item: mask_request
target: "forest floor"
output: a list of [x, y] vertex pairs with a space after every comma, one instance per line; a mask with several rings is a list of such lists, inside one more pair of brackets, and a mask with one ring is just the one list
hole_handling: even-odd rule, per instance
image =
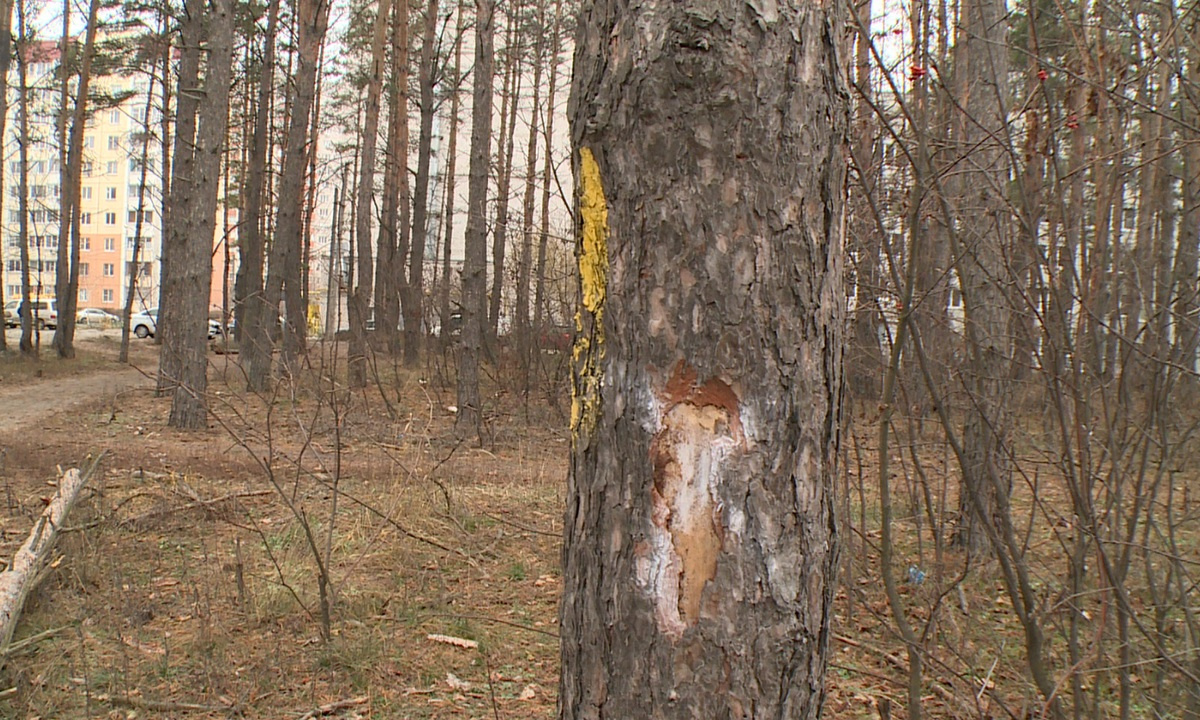
[[[558, 667], [559, 551], [568, 449], [561, 385], [524, 396], [503, 375], [490, 378], [487, 448], [457, 442], [454, 435], [454, 391], [437, 356], [413, 372], [381, 362], [372, 368], [379, 381], [357, 394], [331, 388], [324, 378], [342, 371], [333, 356], [302, 385], [281, 382], [273, 397], [248, 396], [233, 357], [210, 354], [213, 409], [209, 430], [186, 434], [166, 428], [170, 400], [152, 395], [156, 346], [135, 342], [132, 370], [115, 364], [116, 343], [104, 336], [83, 341], [77, 362], [0, 360], [0, 558], [18, 547], [51, 494], [58, 469], [79, 466], [102, 454], [98, 472], [69, 521], [51, 569], [28, 603], [16, 639], [47, 635], [8, 659], [0, 673], [0, 718], [553, 718]], [[891, 631], [873, 555], [878, 537], [843, 528], [849, 556], [836, 601], [826, 718], [877, 718], [882, 704], [904, 718], [903, 646]], [[958, 674], [936, 667], [928, 673], [928, 715], [935, 717], [998, 717], [981, 688], [1008, 687], [1010, 697], [1024, 692], [1018, 625], [998, 593], [995, 573], [975, 572], [958, 600], [929, 596], [925, 587], [903, 586], [920, 620], [921, 607], [963, 605], [941, 613], [959, 640], [944, 651]], [[862, 450], [853, 432], [847, 439], [848, 473], [839, 493], [859, 496], [872, 482], [853, 458]], [[327, 576], [328, 626], [323, 620], [320, 577]], [[900, 557], [923, 558], [929, 549], [903, 545]], [[547, 357], [561, 371], [562, 357]]]

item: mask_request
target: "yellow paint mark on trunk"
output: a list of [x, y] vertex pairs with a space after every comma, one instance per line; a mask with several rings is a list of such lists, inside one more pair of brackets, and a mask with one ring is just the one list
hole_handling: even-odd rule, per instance
[[[600, 364], [604, 353], [604, 329], [603, 318], [607, 287], [608, 261], [608, 211], [599, 166], [589, 148], [581, 148], [580, 153], [580, 210], [582, 225], [582, 235], [578, 253], [579, 273], [583, 306], [576, 317], [576, 339], [573, 351], [575, 378], [572, 391], [571, 429], [576, 438], [581, 432], [589, 434], [593, 431], [600, 412], [600, 394], [603, 372]], [[590, 333], [585, 335], [582, 314], [585, 310], [591, 316]]]

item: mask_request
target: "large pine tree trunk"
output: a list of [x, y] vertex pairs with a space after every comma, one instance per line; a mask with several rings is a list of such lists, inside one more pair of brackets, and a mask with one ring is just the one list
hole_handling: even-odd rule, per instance
[[173, 317], [175, 326], [170, 347], [164, 340], [163, 353], [171, 352], [181, 358], [179, 380], [175, 388], [168, 422], [171, 427], [198, 430], [207, 426], [207, 337], [217, 199], [227, 125], [233, 49], [233, 0], [212, 0], [207, 13], [207, 44], [208, 54], [203, 89], [204, 101], [199, 112], [192, 176], [188, 188], [192, 195], [187, 214], [174, 217], [185, 225], [187, 234], [177, 257], [179, 262], [175, 269], [178, 293], [171, 301], [175, 306]]
[[460, 104], [462, 75], [461, 70], [461, 53], [464, 24], [464, 10], [465, 0], [458, 0], [454, 47], [454, 63], [451, 78], [451, 106], [449, 118], [450, 125], [447, 156], [446, 185], [443, 213], [444, 230], [442, 251], [441, 280], [439, 291], [439, 344], [444, 349], [450, 336], [448, 325], [450, 316], [451, 249], [453, 236], [456, 198], [455, 193], [457, 140], [459, 123], [458, 116]]
[[570, 110], [579, 197], [578, 243], [581, 301], [573, 368], [572, 447], [564, 538], [560, 718], [816, 718], [823, 702], [836, 562], [833, 483], [837, 459], [844, 315], [843, 218], [848, 99], [840, 53], [844, 30], [843, 5], [790, 1], [749, 5], [733, 0], [694, 6], [655, 1], [631, 8], [620, 0], [598, 0], [581, 13]]
[[181, 279], [191, 230], [186, 223], [193, 216], [191, 207], [197, 198], [195, 187], [195, 154], [196, 134], [201, 95], [198, 91], [205, 9], [203, 0], [189, 0], [185, 3], [180, 35], [181, 46], [178, 64], [176, 114], [171, 161], [169, 190], [164, 190], [163, 241], [161, 262], [160, 299], [156, 321], [156, 338], [161, 342], [157, 394], [161, 396], [173, 391], [180, 380], [183, 362], [176, 343]]

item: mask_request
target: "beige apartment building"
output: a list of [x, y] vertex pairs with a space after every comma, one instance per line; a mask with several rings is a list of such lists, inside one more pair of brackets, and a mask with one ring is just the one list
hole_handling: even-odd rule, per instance
[[[129, 95], [119, 106], [93, 111], [85, 130], [81, 187], [81, 236], [78, 306], [99, 308], [116, 313], [122, 308], [131, 275], [136, 276], [134, 310], [157, 306], [161, 244], [161, 203], [157, 143], [150, 146], [139, 259], [134, 268], [133, 249], [137, 222], [142, 146], [140, 136], [148, 112], [153, 123], [157, 110], [147, 98], [148, 75], [94, 77], [92, 86], [114, 97]], [[30, 143], [27, 154], [29, 198], [28, 218], [31, 294], [42, 297], [54, 296], [58, 245], [66, 239], [65, 223], [60, 224], [61, 187], [59, 146], [55, 129], [56, 77], [59, 50], [56, 43], [42, 42], [31, 53], [27, 78], [31, 88]], [[19, 183], [21, 168], [19, 152], [19, 79], [15, 62], [10, 66], [7, 132], [3, 142], [5, 169], [1, 204], [4, 299], [21, 296]]]

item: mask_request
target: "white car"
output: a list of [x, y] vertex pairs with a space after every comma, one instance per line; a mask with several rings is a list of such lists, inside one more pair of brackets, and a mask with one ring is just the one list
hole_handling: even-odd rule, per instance
[[136, 337], [144, 339], [153, 336], [156, 332], [158, 308], [145, 310], [130, 316], [129, 325], [130, 330]]
[[78, 311], [76, 323], [81, 324], [103, 326], [116, 325], [120, 323], [120, 318], [113, 314], [98, 308], [86, 308]]

